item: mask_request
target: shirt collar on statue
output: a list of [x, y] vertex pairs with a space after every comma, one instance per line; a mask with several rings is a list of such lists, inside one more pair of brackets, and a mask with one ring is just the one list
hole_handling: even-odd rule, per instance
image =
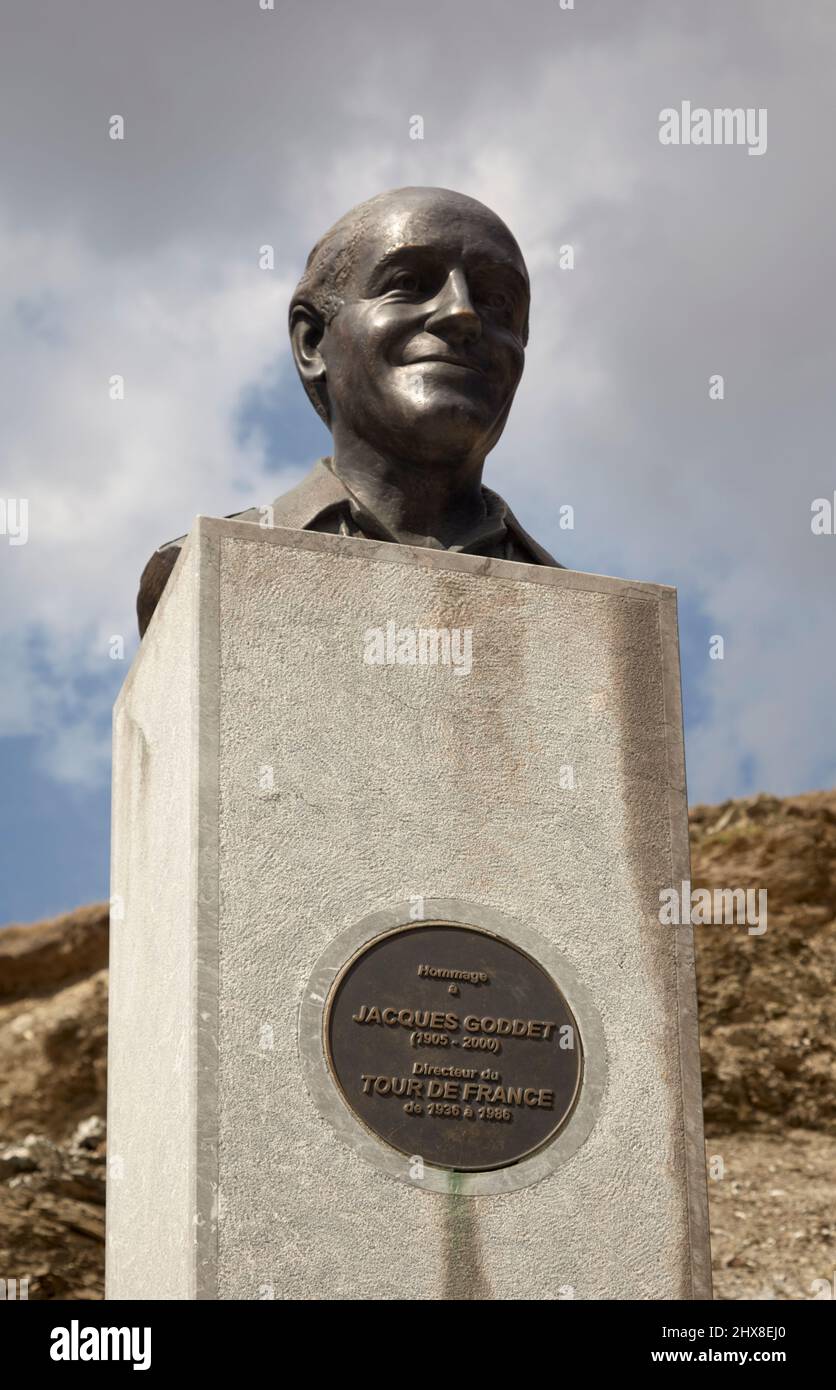
[[[321, 482], [317, 488], [319, 506], [306, 525], [314, 526], [319, 518], [332, 507], [347, 507], [355, 523], [367, 537], [395, 543], [404, 543], [399, 535], [388, 528], [370, 508], [360, 501], [334, 471], [331, 458], [322, 458], [316, 468], [323, 467], [332, 485], [326, 488]], [[484, 486], [482, 492], [486, 507], [486, 514], [461, 541], [446, 548], [434, 537], [428, 536], [419, 543], [427, 548], [448, 549], [453, 552], [466, 552], [504, 541], [508, 533], [507, 509], [503, 499]]]

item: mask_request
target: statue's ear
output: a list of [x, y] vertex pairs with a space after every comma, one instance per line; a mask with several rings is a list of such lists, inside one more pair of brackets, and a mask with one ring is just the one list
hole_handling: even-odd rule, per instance
[[325, 384], [326, 370], [320, 347], [325, 327], [323, 318], [309, 302], [296, 300], [291, 307], [289, 321], [292, 352], [297, 370], [309, 397], [320, 415], [327, 421], [327, 397]]

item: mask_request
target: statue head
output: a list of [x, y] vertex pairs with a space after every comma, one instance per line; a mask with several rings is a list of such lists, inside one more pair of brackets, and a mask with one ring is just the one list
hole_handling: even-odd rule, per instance
[[439, 188], [409, 187], [381, 194], [347, 212], [314, 246], [290, 306], [290, 331], [295, 363], [310, 399], [333, 433], [336, 445], [358, 440], [380, 454], [452, 465], [468, 459], [481, 461], [501, 436], [523, 369], [530, 297], [528, 275], [520, 249], [505, 224], [483, 204], [465, 195]]

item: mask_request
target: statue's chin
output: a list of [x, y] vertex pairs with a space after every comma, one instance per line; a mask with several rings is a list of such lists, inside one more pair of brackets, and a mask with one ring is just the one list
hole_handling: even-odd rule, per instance
[[393, 392], [360, 410], [355, 409], [342, 416], [342, 424], [335, 422], [333, 428], [335, 442], [345, 445], [353, 438], [366, 444], [376, 453], [410, 457], [417, 461], [447, 465], [483, 457], [497, 443], [508, 410], [498, 412], [495, 403], [445, 383], [435, 383], [419, 398], [410, 390]]
[[401, 398], [401, 413], [404, 424], [415, 433], [418, 441], [425, 441], [432, 448], [456, 441], [469, 450], [489, 441], [496, 427], [499, 414], [496, 404], [485, 394], [476, 394], [458, 389], [456, 384], [434, 382], [426, 389], [422, 400], [407, 396]]
[[494, 432], [484, 419], [474, 414], [471, 403], [459, 399], [433, 403], [433, 407], [407, 413], [398, 423], [398, 428], [388, 436], [401, 454], [406, 450], [411, 457], [431, 463], [448, 464], [476, 456], [483, 457], [496, 441]]

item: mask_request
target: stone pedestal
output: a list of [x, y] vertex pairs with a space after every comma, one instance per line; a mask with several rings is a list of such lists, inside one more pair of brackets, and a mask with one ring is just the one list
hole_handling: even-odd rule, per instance
[[[659, 891], [690, 877], [674, 590], [662, 587], [470, 556], [202, 518], [197, 520], [115, 708], [109, 1105], [107, 1297], [162, 1299], [675, 1299], [711, 1296], [692, 930], [659, 925]], [[355, 953], [388, 931], [429, 922], [458, 925], [488, 939], [558, 988], [579, 1033], [580, 1081], [568, 1116], [545, 1142], [535, 1129], [527, 1150], [518, 1111], [507, 1111], [521, 1136], [517, 1161], [492, 1167], [490, 1143], [477, 1137], [468, 1172], [421, 1160], [422, 1138], [448, 1122], [488, 1137], [487, 1110], [437, 1121], [422, 1113], [392, 1145], [338, 1085], [322, 1016]], [[539, 1040], [505, 1038], [505, 1057], [456, 1051], [469, 1028], [496, 1035], [489, 1005], [500, 989], [443, 975], [433, 981], [452, 1016], [411, 1053], [411, 1074], [454, 1061], [501, 1068]], [[532, 1027], [522, 1002], [516, 1031]]]

